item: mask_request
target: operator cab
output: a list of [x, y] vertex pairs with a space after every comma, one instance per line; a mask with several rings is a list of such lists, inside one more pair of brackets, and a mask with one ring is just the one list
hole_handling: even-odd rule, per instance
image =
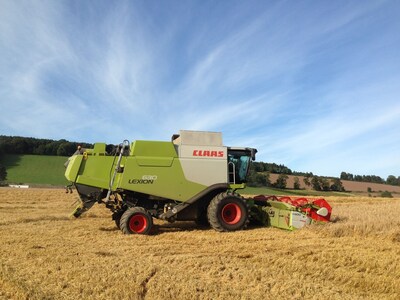
[[250, 163], [250, 159], [254, 161], [257, 150], [253, 148], [244, 148], [228, 147], [228, 167], [229, 183], [236, 184], [240, 184], [245, 183], [249, 171]]

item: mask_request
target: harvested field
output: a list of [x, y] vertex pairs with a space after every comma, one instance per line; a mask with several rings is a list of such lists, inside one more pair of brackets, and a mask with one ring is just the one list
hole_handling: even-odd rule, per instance
[[322, 225], [314, 225], [302, 230], [290, 232], [272, 228], [250, 228], [244, 231], [228, 233], [219, 233], [207, 228], [199, 228], [192, 222], [166, 224], [156, 221], [158, 227], [154, 236], [124, 235], [116, 228], [107, 209], [97, 205], [80, 219], [68, 219], [75, 195], [66, 194], [62, 190], [0, 188], [0, 299], [247, 299], [400, 299], [400, 199], [360, 198], [352, 197], [327, 199], [333, 207], [333, 223]]

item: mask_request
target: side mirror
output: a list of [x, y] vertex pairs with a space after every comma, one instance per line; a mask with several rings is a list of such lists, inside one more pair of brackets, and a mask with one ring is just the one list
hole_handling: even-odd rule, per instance
[[254, 162], [256, 158], [255, 156], [258, 151], [256, 150], [258, 149], [251, 148], [251, 157]]

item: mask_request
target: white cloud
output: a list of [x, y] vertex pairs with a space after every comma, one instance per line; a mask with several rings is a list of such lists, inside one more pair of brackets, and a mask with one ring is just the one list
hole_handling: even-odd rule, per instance
[[[31, 136], [60, 139], [114, 142], [127, 138], [168, 138], [179, 129], [193, 129], [223, 131], [225, 144], [257, 147], [261, 160], [283, 163], [294, 169], [305, 171], [337, 173], [340, 168], [356, 173], [356, 169], [392, 173], [399, 164], [398, 147], [400, 143], [393, 132], [400, 124], [398, 100], [400, 82], [398, 54], [394, 51], [399, 45], [398, 32], [400, 28], [395, 12], [399, 5], [385, 1], [361, 4], [357, 2], [313, 4], [280, 2], [274, 5], [263, 1], [247, 4], [222, 2], [211, 10], [207, 3], [199, 5], [191, 2], [175, 6], [174, 2], [157, 6], [148, 3], [128, 2], [90, 4], [48, 1], [36, 2], [2, 1], [0, 13], [0, 103], [2, 111], [7, 111], [7, 117], [0, 119], [0, 134]], [[348, 159], [359, 153], [363, 153], [356, 159]]]

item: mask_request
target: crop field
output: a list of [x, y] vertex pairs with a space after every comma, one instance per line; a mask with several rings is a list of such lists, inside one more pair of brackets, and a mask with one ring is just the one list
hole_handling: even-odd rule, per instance
[[225, 233], [219, 233], [208, 228], [200, 228], [191, 222], [180, 222], [169, 224], [156, 221], [156, 230], [152, 236], [123, 235], [116, 227], [105, 207], [97, 205], [79, 219], [70, 219], [71, 205], [77, 194], [66, 194], [60, 189], [20, 189], [0, 188], [0, 299], [285, 299], [400, 299], [400, 199], [347, 197], [326, 198], [333, 207], [333, 223], [310, 226], [304, 229], [292, 232], [271, 228], [251, 227], [244, 231]]

